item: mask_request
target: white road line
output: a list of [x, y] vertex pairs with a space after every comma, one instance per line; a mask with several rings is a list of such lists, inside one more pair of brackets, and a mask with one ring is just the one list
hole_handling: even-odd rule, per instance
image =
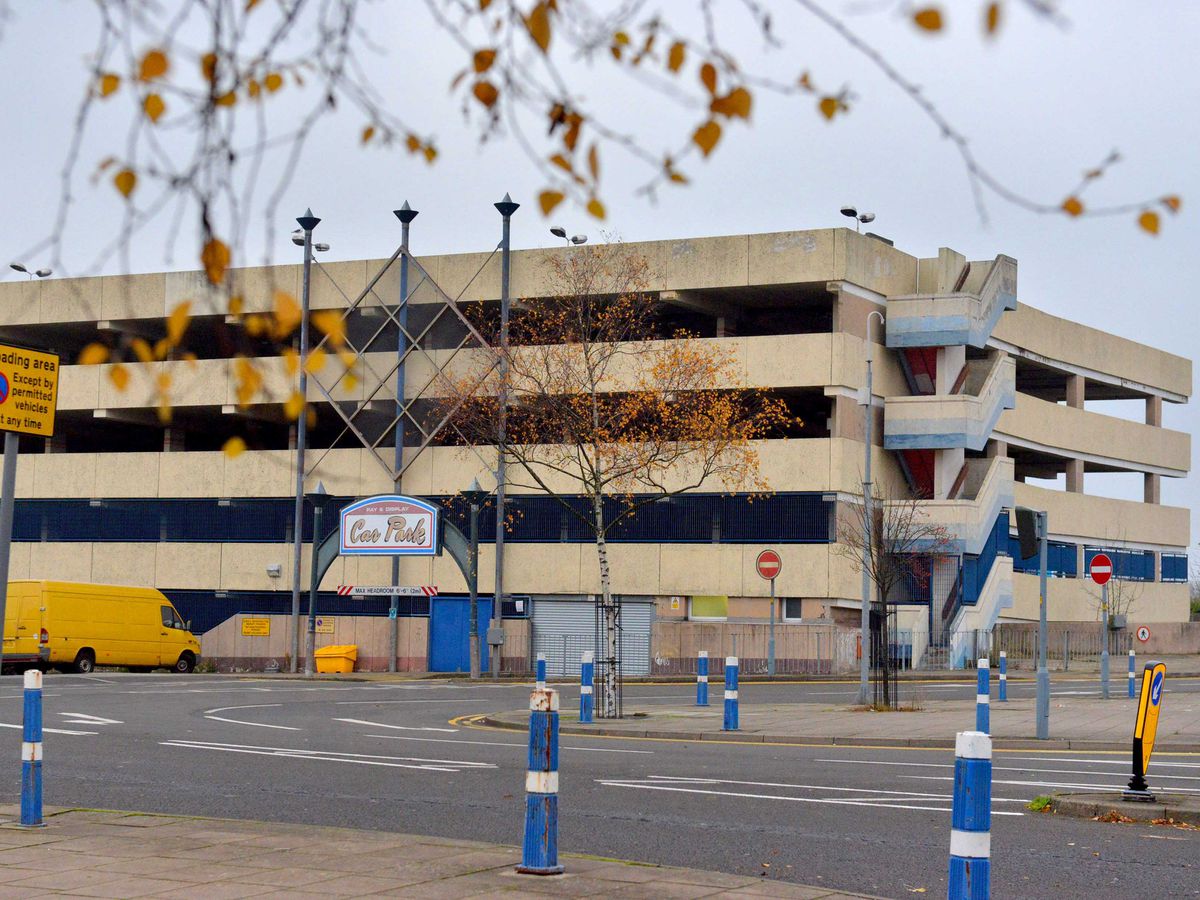
[[427, 699], [414, 699], [376, 700], [348, 701], [334, 701], [335, 705], [375, 705], [409, 703], [473, 703], [492, 702], [485, 698], [471, 699], [466, 698], [451, 700], [447, 698]]
[[69, 712], [64, 712], [59, 715], [66, 717], [70, 717], [68, 724], [101, 725], [109, 725], [124, 724], [119, 720], [115, 720], [83, 713]]
[[[824, 762], [861, 765], [909, 767], [953, 768], [953, 764], [943, 763], [928, 763], [889, 761], [848, 760], [830, 759], [818, 759], [814, 762]], [[1030, 774], [1038, 773], [1057, 774], [1079, 774], [1095, 776], [1104, 776], [1110, 773], [1087, 770], [1069, 770], [1034, 767], [1012, 767], [998, 766], [993, 763], [993, 772], [1018, 772]], [[1200, 776], [1170, 775], [1156, 774], [1156, 778], [1193, 781], [1200, 781]], [[1043, 762], [1056, 760], [1042, 758]], [[1122, 765], [1130, 766], [1128, 762]]]
[[[837, 798], [799, 797], [782, 795], [741, 792], [708, 790], [692, 787], [675, 786], [661, 783], [638, 783], [625, 781], [596, 779], [597, 783], [606, 786], [631, 788], [645, 790], [686, 793], [747, 799], [763, 799], [829, 805], [837, 805], [939, 812], [951, 812], [950, 806], [918, 806], [900, 803], [898, 797], [892, 802], [883, 802], [883, 797], [878, 801], [863, 801], [855, 799]], [[1019, 812], [1007, 812], [992, 810], [992, 816], [1024, 816]]]
[[273, 703], [271, 704], [259, 704], [213, 708], [204, 712], [204, 717], [211, 720], [246, 726], [263, 727], [280, 730], [298, 731], [302, 729], [296, 727], [238, 720], [212, 715], [214, 713], [232, 710], [275, 707], [281, 707], [283, 703]]
[[[742, 786], [791, 788], [886, 795], [899, 795], [905, 797], [919, 796], [924, 799], [951, 800], [952, 794], [936, 794], [853, 787], [847, 787], [790, 783], [758, 782], [727, 779], [715, 779], [686, 776], [671, 776], [651, 775], [645, 780], [659, 782], [678, 782], [702, 784], [730, 784]], [[1011, 800], [1005, 802], [1025, 802], [1020, 800]]]
[[[44, 727], [42, 732], [76, 736], [96, 736], [99, 732], [59, 729]], [[23, 725], [17, 725], [5, 723], [0, 723], [0, 727], [19, 729], [23, 729]]]
[[[1097, 758], [1093, 759], [1052, 757], [1053, 756], [1028, 757], [1006, 756], [1006, 759], [1016, 761], [1046, 761], [1117, 766], [1126, 769], [1130, 767], [1129, 759], [1113, 758]], [[1161, 767], [1190, 768], [1200, 768], [1200, 763], [1194, 763], [1172, 762], [1165, 759], [1161, 755], [1154, 757], [1155, 770]]]
[[[497, 746], [527, 749], [527, 743], [480, 741], [457, 739], [427, 738], [408, 736], [367, 734], [366, 737], [383, 739], [472, 745], [479, 746]], [[567, 751], [613, 753], [652, 755], [656, 751], [609, 748], [588, 748], [559, 745], [560, 752]]]
[[[1085, 790], [1112, 791], [1124, 789], [1124, 785], [1074, 783], [1070, 782], [1044, 781], [1005, 780], [993, 779], [993, 785], [1037, 786], [1046, 787], [1069, 788]], [[901, 775], [897, 777], [918, 780], [929, 780], [952, 781], [954, 776], [938, 776]], [[1200, 793], [1200, 788], [1191, 788], [1175, 786], [1171, 786], [1171, 792]], [[1090, 773], [1102, 776], [1106, 773]]]
[[459, 729], [453, 728], [425, 727], [419, 726], [406, 726], [394, 725], [350, 718], [334, 718], [333, 721], [357, 725], [376, 727], [381, 727], [396, 730], [449, 733], [457, 733]]
[[467, 761], [398, 757], [330, 751], [324, 751], [191, 741], [177, 739], [158, 743], [163, 746], [197, 750], [208, 750], [298, 759], [443, 772], [456, 773], [464, 769], [497, 769], [496, 764]]

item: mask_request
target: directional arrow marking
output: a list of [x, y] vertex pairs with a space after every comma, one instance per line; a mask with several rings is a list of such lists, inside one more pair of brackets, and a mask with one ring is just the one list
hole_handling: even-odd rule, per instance
[[73, 712], [64, 712], [59, 714], [68, 718], [69, 724], [102, 725], [110, 725], [125, 724], [121, 721], [88, 714]]
[[453, 728], [421, 727], [413, 727], [387, 724], [351, 718], [334, 718], [334, 721], [345, 723], [398, 730], [429, 732], [452, 733], [456, 733], [459, 729]]

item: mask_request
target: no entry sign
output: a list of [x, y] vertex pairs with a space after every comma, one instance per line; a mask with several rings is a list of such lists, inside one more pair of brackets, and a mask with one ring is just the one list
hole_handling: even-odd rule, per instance
[[1092, 557], [1090, 567], [1090, 575], [1093, 581], [1099, 585], [1104, 585], [1110, 580], [1112, 573], [1112, 562], [1110, 557], [1106, 554], [1100, 553]]
[[781, 558], [776, 551], [768, 549], [761, 551], [756, 560], [756, 568], [759, 576], [767, 580], [772, 580], [777, 577], [781, 570], [782, 566]]

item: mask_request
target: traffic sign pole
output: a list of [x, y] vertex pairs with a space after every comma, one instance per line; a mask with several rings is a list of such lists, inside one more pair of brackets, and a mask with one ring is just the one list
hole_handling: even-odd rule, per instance
[[770, 623], [768, 653], [768, 675], [773, 677], [776, 673], [776, 644], [775, 629], [776, 611], [775, 578], [770, 578], [770, 584], [771, 588], [770, 595], [771, 599], [770, 604]]
[[1108, 700], [1110, 696], [1109, 687], [1109, 668], [1110, 664], [1109, 649], [1109, 619], [1108, 586], [1106, 582], [1102, 587], [1102, 611], [1101, 634], [1101, 663], [1100, 670], [1102, 693], [1103, 699]]
[[782, 568], [782, 561], [780, 555], [774, 549], [768, 549], [760, 552], [756, 559], [756, 570], [759, 576], [770, 581], [770, 619], [768, 649], [768, 676], [774, 676], [776, 672], [775, 657], [775, 632], [776, 610], [775, 580]]

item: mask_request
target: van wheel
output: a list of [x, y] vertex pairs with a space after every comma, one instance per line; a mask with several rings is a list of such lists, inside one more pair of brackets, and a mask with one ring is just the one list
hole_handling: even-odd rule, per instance
[[85, 649], [80, 651], [75, 660], [74, 665], [74, 671], [80, 674], [90, 674], [94, 672], [95, 666], [95, 656], [93, 651]]
[[196, 660], [193, 654], [189, 652], [184, 652], [179, 658], [173, 668], [175, 672], [185, 674], [193, 672], [196, 665]]

